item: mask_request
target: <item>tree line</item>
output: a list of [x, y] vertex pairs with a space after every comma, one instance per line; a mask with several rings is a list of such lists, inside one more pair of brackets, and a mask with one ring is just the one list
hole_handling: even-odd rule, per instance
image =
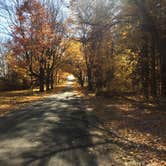
[[[72, 0], [65, 6], [61, 6], [66, 2], [49, 0], [43, 1], [22, 0], [15, 3], [14, 12], [14, 20], [11, 29], [11, 38], [6, 44], [9, 51], [6, 58], [10, 66], [14, 66], [25, 70], [29, 78], [38, 80], [40, 91], [44, 91], [44, 83], [47, 90], [53, 88], [54, 80], [59, 69], [72, 73], [77, 78], [80, 85], [85, 87], [98, 93], [105, 91], [117, 91], [138, 92], [144, 95], [148, 99], [151, 95], [154, 99], [158, 96], [166, 96], [166, 49], [165, 45], [166, 41], [166, 4], [165, 0], [136, 0], [95, 0], [91, 1], [87, 0]], [[67, 12], [65, 17], [62, 13], [65, 7]]]
[[54, 83], [54, 78], [60, 65], [60, 62], [64, 53], [66, 46], [65, 31], [66, 31], [64, 22], [61, 11], [62, 3], [61, 1], [46, 1], [40, 2], [36, 0], [26, 0], [22, 1], [16, 1], [13, 5], [14, 10], [11, 11], [9, 7], [4, 4], [2, 5], [9, 15], [15, 15], [10, 18], [12, 22], [10, 26], [12, 31], [10, 32], [11, 38], [6, 44], [8, 51], [6, 56], [7, 62], [9, 66], [18, 70], [19, 68], [24, 69], [24, 74], [28, 74], [30, 80], [36, 80], [38, 83], [40, 88], [40, 92], [44, 92], [44, 85], [46, 85], [46, 90], [53, 89]]
[[166, 49], [165, 45], [166, 41], [166, 2], [163, 0], [154, 0], [156, 1], [147, 0], [143, 2], [140, 0], [110, 1], [99, 0], [93, 1], [84, 1], [84, 2], [77, 0], [72, 3], [76, 17], [74, 18], [77, 23], [76, 29], [77, 28], [80, 34], [79, 39], [82, 44], [87, 72], [88, 84], [89, 89], [95, 89], [96, 91], [100, 91], [105, 88], [109, 90], [110, 86], [114, 87], [117, 82], [117, 88], [121, 88], [120, 81], [123, 85], [127, 84], [125, 88], [142, 93], [147, 99], [150, 95], [154, 97], [161, 96], [166, 96]]

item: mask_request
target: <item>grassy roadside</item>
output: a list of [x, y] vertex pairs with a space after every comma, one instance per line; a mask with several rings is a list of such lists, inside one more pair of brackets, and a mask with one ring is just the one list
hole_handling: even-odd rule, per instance
[[[140, 159], [140, 160], [145, 162], [147, 166], [166, 166], [166, 132], [165, 128], [166, 126], [166, 104], [164, 105], [152, 103], [145, 102], [136, 96], [113, 96], [111, 97], [97, 96], [93, 93], [88, 93], [87, 89], [83, 89], [76, 87], [78, 91], [84, 98], [87, 104], [88, 110], [92, 111], [98, 118], [102, 122], [102, 126], [107, 130], [117, 134], [120, 138], [115, 138], [120, 144], [124, 149], [126, 151], [133, 156]], [[110, 134], [108, 137], [112, 137]]]
[[6, 116], [7, 115], [12, 111], [16, 110], [29, 104], [35, 101], [43, 100], [46, 97], [52, 94], [54, 94], [61, 90], [65, 87], [65, 84], [62, 84], [55, 87], [54, 90], [46, 92], [41, 93], [37, 90], [39, 89], [20, 90], [14, 91], [8, 91], [0, 92], [0, 117]]

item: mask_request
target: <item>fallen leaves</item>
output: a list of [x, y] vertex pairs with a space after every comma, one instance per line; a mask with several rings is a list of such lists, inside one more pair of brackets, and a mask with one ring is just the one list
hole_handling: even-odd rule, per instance
[[[163, 111], [161, 107], [156, 105], [152, 103], [143, 103], [138, 99], [132, 100], [132, 98], [128, 99], [121, 99], [123, 98], [117, 99], [100, 97], [96, 98], [92, 96], [89, 96], [89, 107], [94, 107], [94, 112], [97, 116], [103, 122], [105, 127], [107, 130], [116, 131], [121, 137], [126, 140], [117, 140], [124, 143], [128, 149], [126, 148], [130, 155], [135, 156], [146, 163], [146, 165], [151, 166], [165, 166], [166, 164], [166, 133], [165, 127], [166, 125], [166, 115], [165, 111]], [[131, 141], [134, 146], [129, 149]]]
[[31, 90], [25, 90], [11, 91], [7, 91], [0, 94], [0, 117], [6, 116], [7, 115], [12, 111], [16, 110], [22, 107], [23, 107], [28, 104], [35, 101], [41, 100], [45, 97], [52, 94], [56, 93], [58, 91], [62, 90], [65, 86], [65, 84], [60, 84], [62, 85], [58, 85], [52, 92], [48, 92], [40, 93], [39, 94], [38, 89]]

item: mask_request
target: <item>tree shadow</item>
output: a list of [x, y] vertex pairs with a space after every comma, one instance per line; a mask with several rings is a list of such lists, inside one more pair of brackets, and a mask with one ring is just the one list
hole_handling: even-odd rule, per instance
[[96, 156], [88, 150], [88, 146], [92, 146], [93, 142], [91, 138], [90, 129], [88, 125], [89, 120], [87, 120], [87, 116], [80, 98], [73, 95], [69, 88], [67, 88], [58, 94], [54, 97], [48, 98], [43, 101], [37, 102], [26, 108], [18, 112], [12, 113], [7, 117], [0, 119], [0, 134], [0, 138], [1, 142], [0, 147], [1, 147], [0, 154], [0, 164], [7, 165], [50, 165], [70, 165], [75, 166], [82, 165], [86, 165], [97, 166], [97, 161]]
[[[152, 144], [148, 144], [145, 142], [140, 143], [133, 141], [128, 140], [128, 139], [121, 135], [116, 132], [119, 130], [124, 130], [128, 129], [130, 131], [135, 131], [146, 135], [149, 134], [155, 137], [159, 137], [160, 143], [164, 144], [166, 138], [165, 125], [165, 113], [162, 111], [152, 111], [159, 108], [155, 107], [157, 106], [149, 105], [144, 105], [144, 103], [139, 101], [134, 100], [125, 98], [112, 98], [112, 100], [109, 98], [104, 99], [103, 97], [99, 97], [95, 98], [91, 98], [91, 101], [88, 103], [91, 103], [91, 106], [94, 110], [103, 123], [100, 124], [103, 125], [103, 130], [107, 135], [108, 138], [113, 136], [115, 139], [112, 140], [113, 142], [124, 149], [124, 150], [129, 152], [133, 150], [138, 150], [141, 154], [145, 154], [141, 152], [153, 153], [160, 161], [161, 159], [165, 160], [166, 154], [166, 150], [163, 148], [158, 148]], [[115, 123], [117, 125], [112, 128], [111, 123]], [[124, 105], [128, 107], [125, 108], [121, 107]], [[104, 125], [108, 123], [108, 126]]]
[[[25, 108], [17, 112], [10, 113], [8, 117], [0, 118], [0, 142], [0, 165], [10, 166], [13, 165], [22, 165], [27, 166], [31, 165], [40, 166], [51, 165], [86, 166], [94, 166], [101, 165], [98, 157], [105, 156], [107, 165], [109, 163], [116, 165], [123, 165], [123, 161], [117, 161], [118, 153], [115, 160], [111, 155], [116, 151], [120, 151], [124, 150], [128, 154], [133, 148], [138, 147], [142, 150], [152, 151], [156, 153], [164, 153], [156, 149], [155, 149], [149, 145], [138, 144], [121, 137], [115, 132], [107, 129], [103, 126], [103, 122], [97, 118], [93, 111], [87, 111], [87, 101], [83, 101], [83, 99], [74, 94], [72, 90], [68, 87], [54, 96], [49, 97], [42, 101], [36, 102]], [[119, 147], [118, 150], [112, 147], [111, 151], [104, 150], [106, 146], [107, 148], [111, 145]], [[94, 152], [89, 148], [97, 148], [101, 147]], [[129, 155], [132, 156], [131, 160], [135, 160], [135, 156]], [[100, 134], [93, 132], [94, 131], [100, 131]], [[100, 150], [99, 154], [95, 153]], [[116, 108], [113, 108], [116, 112]]]
[[160, 141], [165, 142], [166, 138], [166, 132], [165, 128], [166, 124], [165, 117], [166, 119], [166, 115], [165, 108], [163, 111], [163, 109], [160, 105], [154, 104], [155, 105], [151, 104], [150, 105], [144, 102], [133, 100], [135, 99], [124, 98], [126, 102], [127, 104], [127, 102], [131, 104], [134, 110], [134, 113], [132, 117], [131, 114], [130, 114], [126, 112], [124, 115], [127, 119], [128, 127], [132, 129], [135, 129], [140, 132], [150, 134], [153, 136], [160, 138]]

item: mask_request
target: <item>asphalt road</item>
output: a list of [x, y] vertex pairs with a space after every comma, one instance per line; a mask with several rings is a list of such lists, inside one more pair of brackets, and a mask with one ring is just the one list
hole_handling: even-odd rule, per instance
[[[110, 165], [118, 166], [129, 165], [129, 166], [142, 165], [130, 156], [127, 155], [120, 146], [110, 142], [103, 137], [105, 137], [103, 133], [95, 127], [98, 123], [96, 118], [85, 103], [85, 102], [68, 84], [65, 89], [54, 95], [48, 97], [42, 101], [34, 102], [27, 107], [11, 113], [10, 116], [4, 118], [0, 118], [0, 166], [72, 166], [112, 166]], [[129, 160], [125, 160], [127, 156]]]

